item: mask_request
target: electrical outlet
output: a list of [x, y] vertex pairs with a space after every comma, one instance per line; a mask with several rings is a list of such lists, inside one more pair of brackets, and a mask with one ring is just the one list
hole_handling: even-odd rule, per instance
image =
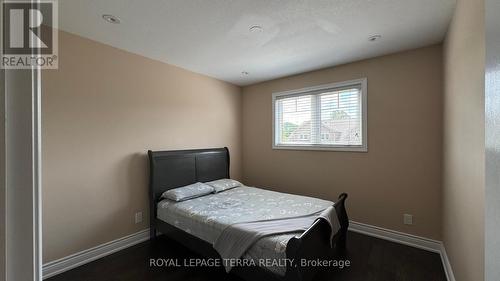
[[413, 216], [410, 214], [404, 214], [403, 217], [403, 223], [406, 225], [412, 225], [413, 223]]
[[135, 213], [135, 222], [136, 224], [141, 223], [143, 219], [142, 214], [142, 212], [139, 212]]

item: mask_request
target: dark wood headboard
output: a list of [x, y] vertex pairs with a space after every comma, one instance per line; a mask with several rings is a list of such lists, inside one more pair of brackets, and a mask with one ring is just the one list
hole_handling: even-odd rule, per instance
[[150, 197], [150, 221], [152, 222], [156, 217], [156, 205], [164, 192], [167, 190], [187, 185], [198, 182], [205, 182], [225, 178], [229, 178], [229, 172], [230, 160], [228, 147], [223, 148], [184, 150], [162, 151], [148, 151], [150, 174], [150, 185], [149, 189]]

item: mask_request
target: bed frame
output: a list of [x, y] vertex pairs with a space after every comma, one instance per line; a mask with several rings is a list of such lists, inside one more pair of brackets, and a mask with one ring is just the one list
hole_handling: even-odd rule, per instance
[[[198, 182], [206, 182], [229, 177], [230, 158], [228, 148], [186, 150], [168, 151], [148, 151], [150, 166], [150, 238], [154, 239], [159, 232], [177, 241], [193, 251], [210, 258], [221, 258], [213, 248], [212, 245], [157, 218], [157, 204], [161, 199], [162, 193], [167, 190]], [[318, 220], [308, 229], [300, 235], [290, 239], [286, 248], [286, 258], [295, 260], [293, 265], [288, 265], [284, 276], [279, 276], [261, 267], [234, 267], [231, 272], [248, 281], [261, 280], [300, 281], [310, 281], [321, 268], [307, 267], [300, 267], [300, 259], [331, 259], [342, 255], [345, 249], [347, 230], [349, 222], [345, 207], [346, 194], [342, 193], [334, 205], [342, 228], [333, 238], [333, 250], [330, 246], [329, 225], [323, 220]]]

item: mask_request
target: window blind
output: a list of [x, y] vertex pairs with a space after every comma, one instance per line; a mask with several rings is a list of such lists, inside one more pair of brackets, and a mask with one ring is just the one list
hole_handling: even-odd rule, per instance
[[274, 102], [275, 122], [274, 126], [275, 130], [275, 146], [347, 147], [363, 145], [363, 128], [362, 96], [363, 87], [359, 82], [358, 84], [325, 89], [308, 92], [279, 95], [275, 97]]

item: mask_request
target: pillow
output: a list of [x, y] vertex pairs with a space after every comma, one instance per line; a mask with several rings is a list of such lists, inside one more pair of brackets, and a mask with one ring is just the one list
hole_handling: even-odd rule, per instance
[[213, 187], [216, 193], [226, 190], [241, 186], [243, 185], [239, 182], [235, 180], [229, 179], [220, 179], [213, 181], [204, 183], [206, 184]]
[[199, 197], [214, 192], [214, 188], [212, 186], [202, 183], [198, 182], [193, 184], [173, 189], [165, 191], [162, 195], [162, 198], [166, 198], [178, 202]]

